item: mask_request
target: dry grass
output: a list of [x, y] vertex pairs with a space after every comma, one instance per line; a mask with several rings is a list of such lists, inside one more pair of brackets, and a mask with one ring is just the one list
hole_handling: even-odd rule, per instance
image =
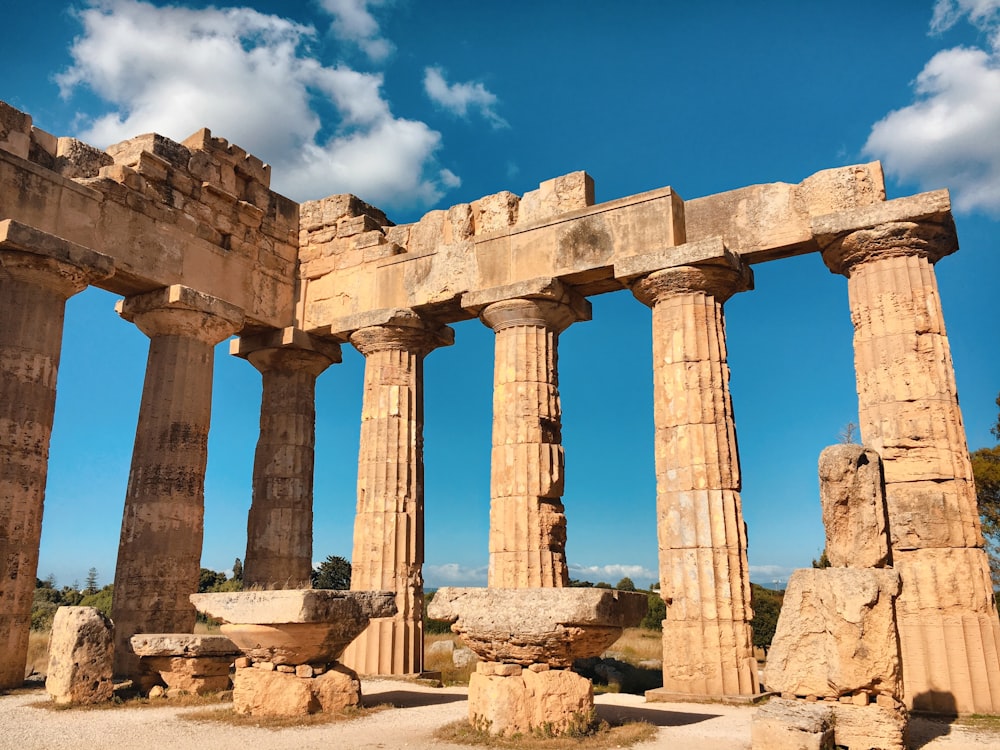
[[973, 714], [966, 716], [961, 716], [955, 722], [956, 724], [978, 730], [987, 730], [988, 733], [1000, 733], [1000, 715]]
[[260, 728], [275, 730], [289, 728], [323, 725], [362, 718], [382, 711], [392, 706], [379, 705], [371, 707], [349, 707], [337, 712], [321, 712], [302, 716], [284, 717], [263, 717], [240, 714], [234, 711], [232, 706], [214, 708], [188, 712], [179, 717], [187, 720], [219, 723], [231, 726]]
[[[455, 667], [450, 653], [429, 656], [425, 658], [424, 669], [427, 671], [438, 672], [442, 673], [442, 682], [446, 685], [467, 685], [472, 673], [475, 669], [475, 662], [464, 667]], [[450, 641], [454, 642], [456, 650], [465, 646], [455, 634], [427, 634], [425, 638], [425, 654], [427, 654], [432, 644], [442, 641]]]
[[657, 730], [653, 725], [641, 722], [630, 722], [615, 727], [601, 722], [586, 733], [576, 733], [572, 735], [556, 737], [546, 736], [542, 733], [527, 735], [516, 734], [509, 737], [499, 737], [472, 727], [467, 720], [459, 720], [448, 724], [436, 731], [434, 737], [442, 741], [480, 747], [503, 748], [513, 750], [603, 750], [607, 748], [626, 748], [651, 739]]
[[627, 628], [616, 642], [609, 647], [608, 652], [613, 652], [620, 660], [635, 664], [645, 660], [662, 660], [662, 636], [660, 632], [641, 628]]
[[26, 673], [36, 672], [42, 674], [46, 674], [48, 663], [48, 656], [50, 631], [30, 631], [29, 636], [26, 666]]
[[50, 700], [42, 700], [28, 705], [32, 707], [54, 711], [88, 711], [118, 709], [139, 709], [169, 707], [175, 707], [180, 708], [214, 706], [231, 701], [231, 693], [221, 693], [198, 694], [180, 693], [170, 697], [152, 698], [138, 696], [122, 697], [116, 693], [111, 700], [95, 704], [64, 704], [56, 703]]

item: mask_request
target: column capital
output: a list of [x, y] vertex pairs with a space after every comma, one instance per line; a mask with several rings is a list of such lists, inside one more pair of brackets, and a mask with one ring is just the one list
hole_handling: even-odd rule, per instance
[[940, 190], [878, 203], [843, 212], [814, 217], [811, 223], [811, 230], [825, 263], [832, 272], [848, 276], [853, 268], [866, 262], [895, 257], [915, 256], [924, 258], [933, 263], [958, 249], [957, 237], [951, 210], [950, 197], [947, 190]]
[[461, 302], [463, 308], [479, 316], [483, 323], [495, 331], [518, 325], [531, 325], [548, 329], [558, 334], [574, 322], [591, 320], [591, 303], [573, 288], [556, 278], [541, 277], [525, 281], [468, 293], [463, 296]]
[[401, 350], [420, 355], [425, 355], [434, 349], [443, 346], [451, 346], [454, 342], [454, 330], [445, 325], [425, 319], [411, 311], [398, 311], [389, 321], [353, 330], [349, 337], [349, 342], [365, 356], [375, 352], [390, 350]]
[[638, 300], [649, 307], [653, 307], [667, 298], [679, 295], [704, 293], [712, 296], [721, 304], [736, 293], [753, 288], [753, 275], [749, 267], [740, 261], [736, 265], [720, 264], [706, 264], [678, 266], [657, 271], [631, 282], [631, 290]]
[[916, 256], [925, 258], [932, 264], [957, 250], [957, 239], [953, 223], [897, 221], [847, 232], [829, 240], [820, 246], [823, 260], [832, 273], [850, 276], [852, 269], [864, 263], [896, 257]]
[[7, 219], [0, 222], [0, 274], [55, 291], [67, 298], [81, 291], [91, 283], [111, 276], [114, 272], [114, 262], [111, 257], [97, 252], [13, 220]]
[[238, 337], [230, 342], [230, 354], [248, 360], [258, 371], [296, 372], [301, 371], [317, 376], [332, 364], [337, 364], [343, 360], [339, 343], [315, 336], [295, 327], [286, 327]]
[[148, 336], [171, 335], [195, 339], [213, 346], [237, 332], [245, 322], [243, 310], [223, 300], [182, 285], [172, 285], [120, 300], [116, 305], [116, 311], [126, 320], [133, 323]]

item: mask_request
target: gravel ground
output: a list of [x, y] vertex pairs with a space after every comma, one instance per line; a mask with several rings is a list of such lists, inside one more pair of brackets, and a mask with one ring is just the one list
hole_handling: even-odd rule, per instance
[[[100, 750], [125, 747], [166, 748], [173, 750], [303, 750], [335, 748], [339, 750], [408, 749], [458, 750], [464, 747], [433, 740], [434, 729], [467, 716], [466, 687], [436, 689], [390, 680], [371, 680], [364, 683], [366, 705], [391, 704], [397, 707], [353, 720], [311, 727], [276, 729], [245, 727], [185, 719], [183, 715], [200, 709], [171, 707], [166, 700], [161, 707], [99, 710], [54, 710], [44, 707], [48, 697], [41, 689], [0, 696], [0, 750]], [[641, 746], [645, 750], [749, 750], [752, 708], [713, 705], [646, 703], [642, 697], [624, 694], [605, 694], [596, 696], [598, 714], [604, 719], [640, 719], [658, 726], [656, 739]], [[917, 719], [911, 723], [913, 747], [934, 750], [980, 750], [1000, 747], [1000, 732], [984, 732]]]

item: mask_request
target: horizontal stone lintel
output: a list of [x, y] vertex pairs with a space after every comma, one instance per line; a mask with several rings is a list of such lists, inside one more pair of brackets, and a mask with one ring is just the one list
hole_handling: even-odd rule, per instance
[[176, 633], [167, 633], [153, 634], [136, 634], [130, 638], [130, 645], [134, 653], [139, 657], [162, 656], [192, 657], [209, 656], [241, 655], [241, 651], [230, 639], [222, 635], [207, 635]]
[[245, 359], [250, 354], [261, 349], [278, 348], [299, 349], [316, 352], [326, 356], [336, 363], [341, 362], [341, 352], [339, 344], [332, 340], [313, 335], [299, 328], [292, 326], [270, 330], [238, 337], [230, 341], [230, 354]]
[[87, 270], [95, 279], [111, 277], [115, 270], [114, 258], [11, 219], [5, 219], [0, 222], [0, 248], [17, 251], [48, 258]]
[[329, 324], [311, 332], [314, 336], [325, 336], [339, 343], [347, 343], [352, 333], [363, 328], [382, 326], [397, 326], [418, 328], [423, 327], [436, 328], [441, 340], [440, 347], [454, 344], [454, 330], [431, 319], [423, 317], [413, 310], [406, 308], [382, 308], [335, 319]]
[[121, 300], [116, 305], [116, 311], [125, 319], [131, 322], [135, 315], [161, 308], [185, 309], [213, 315], [233, 322], [238, 328], [244, 317], [242, 309], [221, 299], [180, 284], [174, 284]]

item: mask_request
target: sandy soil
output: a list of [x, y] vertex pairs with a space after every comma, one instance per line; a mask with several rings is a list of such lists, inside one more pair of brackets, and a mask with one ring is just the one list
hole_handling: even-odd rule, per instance
[[[276, 729], [236, 727], [218, 723], [185, 719], [184, 715], [200, 709], [171, 707], [166, 700], [161, 707], [97, 710], [56, 710], [46, 707], [47, 696], [41, 689], [0, 696], [0, 750], [91, 750], [131, 747], [179, 750], [312, 750], [425, 749], [456, 750], [460, 747], [433, 740], [435, 728], [467, 716], [466, 689], [461, 687], [436, 689], [390, 680], [365, 681], [365, 704], [372, 705], [388, 703], [396, 707], [353, 720], [311, 727]], [[641, 696], [605, 693], [596, 697], [598, 714], [604, 719], [640, 719], [658, 726], [656, 739], [640, 746], [644, 750], [749, 750], [752, 708], [688, 704], [647, 704]], [[975, 732], [966, 728], [916, 719], [911, 723], [913, 747], [934, 750], [978, 750], [1000, 747], [1000, 733]]]

